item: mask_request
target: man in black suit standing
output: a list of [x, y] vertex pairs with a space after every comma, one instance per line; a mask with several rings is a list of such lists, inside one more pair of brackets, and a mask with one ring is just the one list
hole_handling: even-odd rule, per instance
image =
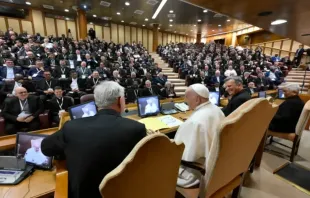
[[52, 98], [49, 102], [48, 108], [49, 110], [49, 120], [58, 124], [59, 124], [60, 118], [59, 118], [62, 113], [69, 110], [68, 109], [68, 108], [74, 105], [73, 102], [70, 97], [63, 97], [63, 91], [61, 87], [60, 86], [56, 86], [54, 89], [55, 97]]
[[304, 102], [302, 101], [298, 95], [300, 88], [299, 84], [291, 83], [284, 87], [283, 90], [286, 99], [279, 107], [277, 112], [271, 122], [269, 126], [269, 130], [276, 132], [285, 133], [290, 133], [295, 132], [295, 129], [304, 106]]
[[39, 130], [40, 126], [39, 114], [43, 112], [44, 109], [42, 101], [38, 97], [29, 95], [26, 89], [22, 87], [15, 88], [15, 93], [17, 97], [10, 98], [5, 101], [3, 110], [2, 114], [6, 121], [5, 126], [5, 130], [7, 134], [13, 134], [26, 127], [28, 131]]
[[295, 56], [293, 60], [293, 63], [295, 63], [297, 67], [298, 66], [299, 66], [303, 55], [304, 51], [303, 45], [299, 45], [299, 49], [296, 50]]
[[229, 78], [225, 79], [226, 90], [231, 97], [230, 101], [229, 102], [226, 107], [225, 107], [221, 110], [224, 112], [225, 116], [228, 116], [230, 114], [240, 106], [247, 101], [251, 99], [251, 96], [246, 89], [243, 88], [243, 82], [241, 78], [239, 77], [227, 77]]
[[146, 136], [146, 130], [144, 124], [125, 118], [120, 115], [124, 110], [125, 106], [124, 88], [117, 83], [112, 81], [106, 81], [97, 86], [94, 92], [95, 101], [99, 111], [95, 116], [91, 117], [72, 120], [66, 123], [61, 130], [46, 138], [42, 141], [41, 148], [44, 155], [50, 156], [63, 155], [66, 157], [67, 167], [69, 173], [69, 197], [82, 197], [101, 198], [100, 192], [98, 187], [103, 178], [111, 171], [118, 166], [131, 151], [138, 142]]

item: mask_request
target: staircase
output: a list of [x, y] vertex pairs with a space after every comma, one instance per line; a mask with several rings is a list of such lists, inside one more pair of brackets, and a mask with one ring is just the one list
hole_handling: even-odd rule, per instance
[[302, 87], [304, 76], [306, 72], [304, 87], [302, 90], [302, 93], [308, 93], [308, 89], [310, 84], [310, 71], [303, 71], [298, 68], [293, 68], [288, 74], [286, 78], [285, 77], [285, 82], [292, 83], [297, 83]]
[[158, 63], [158, 65], [161, 69], [162, 67], [162, 73], [168, 77], [168, 81], [170, 81], [175, 87], [175, 91], [177, 96], [183, 96], [185, 95], [185, 91], [187, 87], [185, 84], [185, 80], [181, 79], [178, 78], [178, 74], [173, 72], [173, 69], [169, 67], [168, 68], [168, 64], [164, 62], [158, 54], [153, 52], [149, 54], [154, 58], [155, 63]]

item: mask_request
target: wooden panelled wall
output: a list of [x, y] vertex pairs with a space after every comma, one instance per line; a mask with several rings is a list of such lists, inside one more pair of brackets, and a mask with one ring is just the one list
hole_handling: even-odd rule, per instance
[[[287, 56], [289, 56], [292, 61], [294, 57], [297, 49], [299, 48], [299, 45], [303, 45], [302, 44], [296, 41], [290, 40], [292, 39], [282, 39], [280, 40], [276, 40], [265, 42], [255, 44], [245, 45], [242, 47], [249, 47], [253, 49], [254, 49], [258, 46], [262, 47], [264, 54], [274, 56], [272, 55], [278, 54], [281, 58]], [[306, 63], [306, 56], [304, 56], [302, 62], [305, 63]], [[310, 48], [309, 46], [304, 45], [304, 49], [306, 49]]]
[[[45, 17], [41, 10], [30, 10], [30, 14], [28, 18], [24, 19], [12, 18], [8, 17], [0, 16], [0, 30], [4, 32], [9, 28], [7, 27], [12, 27], [16, 33], [20, 33], [26, 30], [28, 34], [32, 34], [39, 33], [43, 36], [53, 35], [56, 36], [60, 36], [64, 33], [67, 37], [68, 29], [72, 30], [71, 31], [72, 37], [75, 39], [79, 38], [78, 25], [77, 20], [73, 21], [67, 20], [57, 19]], [[127, 25], [111, 23], [111, 27], [107, 27], [97, 24], [88, 24], [86, 29], [92, 28], [96, 31], [96, 35], [100, 40], [104, 40], [109, 42], [112, 41], [115, 43], [119, 43], [123, 44], [127, 43], [137, 42], [141, 41], [146, 48], [151, 52], [153, 48], [153, 29], [141, 28]], [[188, 36], [164, 32], [159, 32], [158, 36], [159, 44], [165, 44], [171, 41], [174, 42], [194, 42], [194, 38]]]

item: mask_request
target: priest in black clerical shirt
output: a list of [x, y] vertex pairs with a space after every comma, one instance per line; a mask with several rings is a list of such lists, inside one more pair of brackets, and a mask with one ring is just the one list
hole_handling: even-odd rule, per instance
[[86, 84], [86, 92], [89, 93], [93, 93], [94, 90], [97, 85], [100, 84], [100, 83], [102, 80], [100, 76], [99, 77], [99, 73], [98, 71], [94, 71], [91, 78], [88, 78]]
[[40, 96], [41, 99], [44, 103], [47, 99], [51, 99], [53, 97], [54, 93], [54, 89], [58, 84], [58, 80], [56, 79], [51, 78], [51, 72], [49, 71], [44, 71], [44, 79], [40, 80], [37, 84], [36, 90]]
[[49, 119], [51, 123], [54, 122], [58, 124], [59, 124], [61, 114], [66, 111], [68, 111], [68, 108], [74, 105], [71, 97], [63, 97], [63, 91], [61, 87], [60, 86], [56, 86], [54, 90], [55, 95], [49, 102], [48, 108], [49, 110]]

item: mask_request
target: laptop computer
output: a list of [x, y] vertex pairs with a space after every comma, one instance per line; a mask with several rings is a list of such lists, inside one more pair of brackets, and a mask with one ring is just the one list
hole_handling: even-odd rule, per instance
[[175, 109], [174, 102], [168, 102], [170, 103], [165, 103], [161, 105], [161, 113], [164, 115], [169, 115], [178, 113], [177, 109], [176, 111]]
[[260, 91], [258, 94], [258, 98], [266, 98], [266, 92], [264, 91]]
[[141, 97], [137, 99], [138, 113], [139, 116], [142, 117], [154, 116], [158, 114], [159, 114], [160, 110], [160, 104], [159, 97], [157, 96], [149, 96], [147, 97]]
[[71, 118], [71, 120], [82, 118], [90, 117], [96, 115], [97, 113], [97, 109], [95, 103], [95, 101], [91, 101], [84, 103], [70, 107], [68, 110], [69, 114]]
[[285, 97], [284, 93], [282, 89], [278, 89], [278, 99], [285, 99]]

